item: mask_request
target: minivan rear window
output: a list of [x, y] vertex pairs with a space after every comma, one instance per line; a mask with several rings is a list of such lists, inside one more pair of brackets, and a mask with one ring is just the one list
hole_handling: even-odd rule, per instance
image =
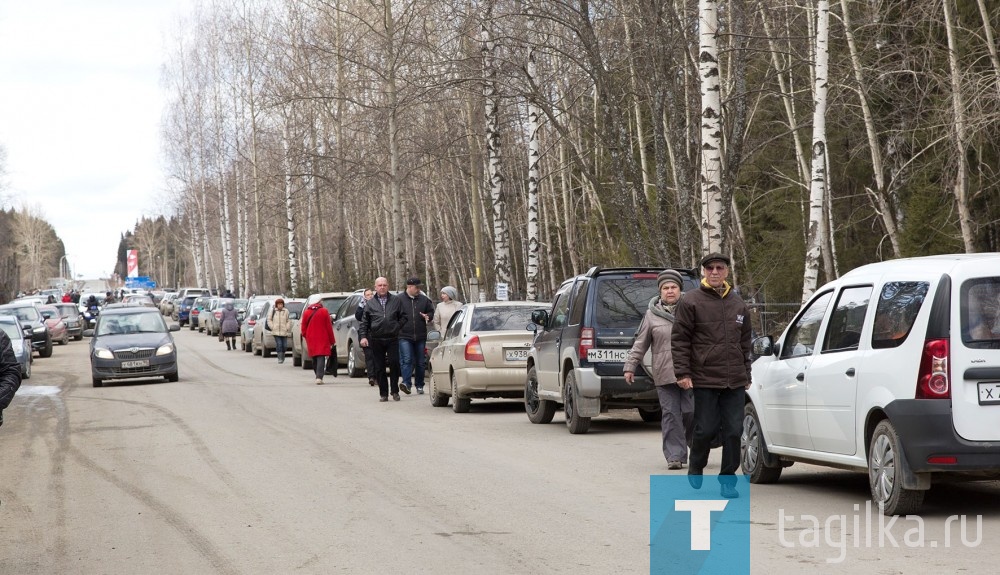
[[880, 349], [897, 347], [905, 341], [909, 333], [925, 299], [929, 286], [929, 282], [911, 281], [887, 282], [883, 287], [877, 305], [872, 336], [872, 349]]
[[597, 327], [608, 328], [636, 328], [639, 324], [648, 307], [649, 301], [658, 295], [657, 281], [655, 277], [647, 279], [604, 278], [598, 279], [597, 298], [595, 309], [595, 323]]
[[991, 349], [1000, 348], [1000, 281], [1000, 276], [999, 277], [981, 278], [964, 282], [960, 291], [960, 316], [962, 341], [968, 348]]

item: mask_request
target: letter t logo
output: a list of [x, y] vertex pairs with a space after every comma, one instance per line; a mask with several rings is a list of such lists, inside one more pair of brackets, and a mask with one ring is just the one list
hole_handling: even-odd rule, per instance
[[711, 550], [711, 512], [725, 510], [729, 500], [675, 500], [674, 511], [687, 511], [691, 513], [691, 537], [690, 546], [691, 550], [707, 551]]

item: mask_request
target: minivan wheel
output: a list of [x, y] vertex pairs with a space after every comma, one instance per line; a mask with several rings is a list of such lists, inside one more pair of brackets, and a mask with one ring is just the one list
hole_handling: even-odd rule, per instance
[[92, 383], [94, 388], [99, 388], [103, 386], [103, 380], [95, 377], [96, 378], [92, 378]]
[[566, 418], [566, 424], [571, 434], [585, 434], [589, 429], [591, 421], [591, 417], [583, 417], [579, 415], [576, 404], [576, 382], [575, 373], [571, 371], [567, 376], [564, 388], [564, 410]]
[[453, 372], [451, 375], [452, 403], [454, 413], [468, 413], [471, 405], [471, 398], [463, 397], [459, 397], [457, 389], [457, 381]]
[[538, 395], [537, 369], [533, 366], [528, 370], [525, 389], [525, 409], [530, 422], [537, 424], [547, 424], [551, 422], [556, 411], [556, 404], [548, 400], [540, 399]]
[[53, 344], [51, 338], [47, 338], [45, 347], [40, 351], [40, 357], [44, 358], [48, 358], [52, 356], [53, 350]]
[[741, 438], [741, 465], [743, 473], [748, 476], [751, 483], [760, 484], [765, 484], [777, 482], [782, 472], [783, 466], [772, 467], [765, 464], [768, 454], [762, 435], [758, 417], [752, 403], [746, 403], [744, 411], [743, 428]]
[[925, 490], [904, 489], [902, 482], [902, 471], [899, 458], [901, 448], [898, 436], [891, 422], [883, 420], [876, 426], [870, 444], [868, 456], [869, 479], [873, 503], [882, 507], [884, 515], [906, 515], [916, 513], [924, 500]]
[[661, 422], [662, 418], [662, 411], [655, 409], [638, 408], [638, 412], [643, 422], [650, 423]]
[[30, 379], [31, 376], [32, 358], [29, 357], [29, 360], [25, 367], [22, 371], [22, 379], [25, 380]]
[[296, 354], [293, 349], [291, 353], [292, 357], [292, 363], [294, 367], [301, 367], [302, 362], [302, 358], [301, 354]]

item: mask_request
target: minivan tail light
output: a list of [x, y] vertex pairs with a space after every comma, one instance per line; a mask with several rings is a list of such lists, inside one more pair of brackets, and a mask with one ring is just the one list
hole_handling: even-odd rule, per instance
[[484, 362], [485, 360], [483, 353], [481, 344], [478, 336], [473, 336], [466, 344], [464, 352], [465, 361], [477, 361]]
[[949, 350], [949, 339], [928, 339], [924, 346], [919, 369], [917, 387], [915, 395], [916, 399], [950, 399]]
[[588, 355], [588, 351], [594, 347], [594, 329], [589, 327], [583, 327], [581, 331], [579, 346], [579, 359], [583, 361], [587, 360]]

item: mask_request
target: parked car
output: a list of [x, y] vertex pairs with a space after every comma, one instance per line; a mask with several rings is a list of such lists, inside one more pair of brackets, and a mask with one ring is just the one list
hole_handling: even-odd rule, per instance
[[192, 296], [189, 296], [178, 300], [173, 313], [172, 319], [178, 323], [181, 328], [190, 322], [190, 312], [196, 298]]
[[83, 340], [82, 333], [84, 329], [84, 321], [80, 313], [77, 305], [72, 303], [60, 303], [52, 305], [58, 310], [61, 317], [70, 337], [77, 341]]
[[221, 317], [222, 311], [227, 303], [233, 303], [234, 307], [238, 313], [237, 317], [242, 321], [242, 315], [246, 307], [248, 299], [219, 298], [218, 302], [214, 305], [209, 315], [201, 317], [200, 320], [205, 322], [205, 332], [211, 336], [216, 336], [220, 335], [221, 327]]
[[[356, 292], [324, 292], [310, 295], [306, 300], [304, 308], [318, 301], [329, 311], [333, 323], [337, 320], [343, 303]], [[291, 321], [291, 335], [288, 347], [291, 351], [293, 366], [301, 366], [305, 369], [312, 369], [312, 363], [307, 354], [302, 354], [305, 347], [302, 337], [300, 324], [301, 312], [298, 318]], [[340, 355], [340, 347], [338, 338], [338, 355]]]
[[[660, 416], [658, 399], [651, 377], [638, 374], [631, 386], [624, 381], [623, 367], [635, 333], [648, 307], [649, 301], [658, 294], [657, 275], [664, 268], [607, 268], [593, 267], [584, 274], [565, 280], [558, 289], [550, 309], [537, 309], [531, 316], [538, 329], [527, 361], [525, 409], [531, 423], [550, 423], [559, 404], [563, 404], [569, 433], [579, 434], [588, 432], [592, 418], [609, 409], [637, 408], [644, 421], [658, 421]], [[696, 289], [699, 281], [697, 270], [678, 269], [684, 279], [684, 291]]]
[[31, 328], [31, 342], [32, 350], [38, 352], [41, 357], [46, 358], [51, 357], [53, 347], [51, 335], [42, 315], [34, 303], [11, 303], [0, 306], [0, 315], [11, 315], [17, 317], [23, 328]]
[[212, 335], [212, 324], [215, 317], [214, 313], [217, 309], [221, 309], [220, 303], [223, 298], [212, 296], [208, 300], [198, 314], [198, 324], [197, 328], [199, 332], [203, 332], [210, 336]]
[[[267, 300], [261, 310], [258, 320], [254, 326], [251, 343], [253, 355], [260, 355], [265, 358], [270, 357], [271, 353], [276, 350], [276, 343], [266, 320], [269, 316], [276, 300]], [[297, 322], [301, 317], [302, 312], [306, 304], [306, 299], [298, 298], [284, 298], [285, 306], [289, 313], [290, 322]]]
[[53, 305], [43, 305], [38, 307], [38, 311], [42, 316], [49, 331], [52, 340], [66, 346], [69, 342], [69, 332], [67, 327], [58, 308]]
[[951, 480], [1000, 479], [1000, 428], [997, 424], [1000, 391], [1000, 254], [937, 255], [864, 265], [819, 288], [777, 340], [765, 335], [753, 343], [759, 357], [754, 364], [744, 419], [742, 467], [753, 483], [777, 482], [783, 468], [798, 460], [867, 472], [873, 503], [889, 515], [915, 514], [932, 484]]
[[506, 301], [507, 302], [467, 303], [456, 312], [444, 334], [434, 330], [428, 334], [428, 341], [436, 343], [427, 366], [430, 387], [429, 396], [432, 406], [447, 407], [450, 396], [454, 413], [468, 413], [472, 399], [495, 397], [523, 399], [525, 388], [525, 369], [534, 333], [531, 315], [538, 307], [538, 302]]
[[174, 304], [179, 292], [167, 292], [162, 297], [158, 306], [162, 315], [169, 317], [173, 315]]
[[199, 323], [200, 314], [210, 302], [213, 296], [208, 295], [196, 297], [190, 308], [188, 320], [188, 324], [189, 330], [195, 330], [202, 331], [202, 328]]
[[28, 328], [23, 328], [18, 320], [15, 316], [5, 315], [0, 315], [0, 327], [10, 339], [12, 343], [14, 354], [21, 368], [21, 375], [22, 379], [30, 379], [33, 357], [30, 339], [31, 337]]
[[124, 379], [162, 377], [171, 382], [179, 381], [177, 351], [171, 332], [179, 330], [180, 326], [176, 324], [167, 325], [158, 310], [144, 306], [123, 306], [108, 306], [99, 317], [95, 329], [85, 331], [85, 336], [91, 337], [90, 352], [93, 386], [102, 387], [105, 381], [111, 379]]
[[258, 320], [263, 321], [260, 315], [261, 310], [265, 304], [267, 300], [255, 298], [248, 302], [245, 318], [241, 324], [240, 335], [240, 345], [245, 352], [252, 352], [253, 330]]

